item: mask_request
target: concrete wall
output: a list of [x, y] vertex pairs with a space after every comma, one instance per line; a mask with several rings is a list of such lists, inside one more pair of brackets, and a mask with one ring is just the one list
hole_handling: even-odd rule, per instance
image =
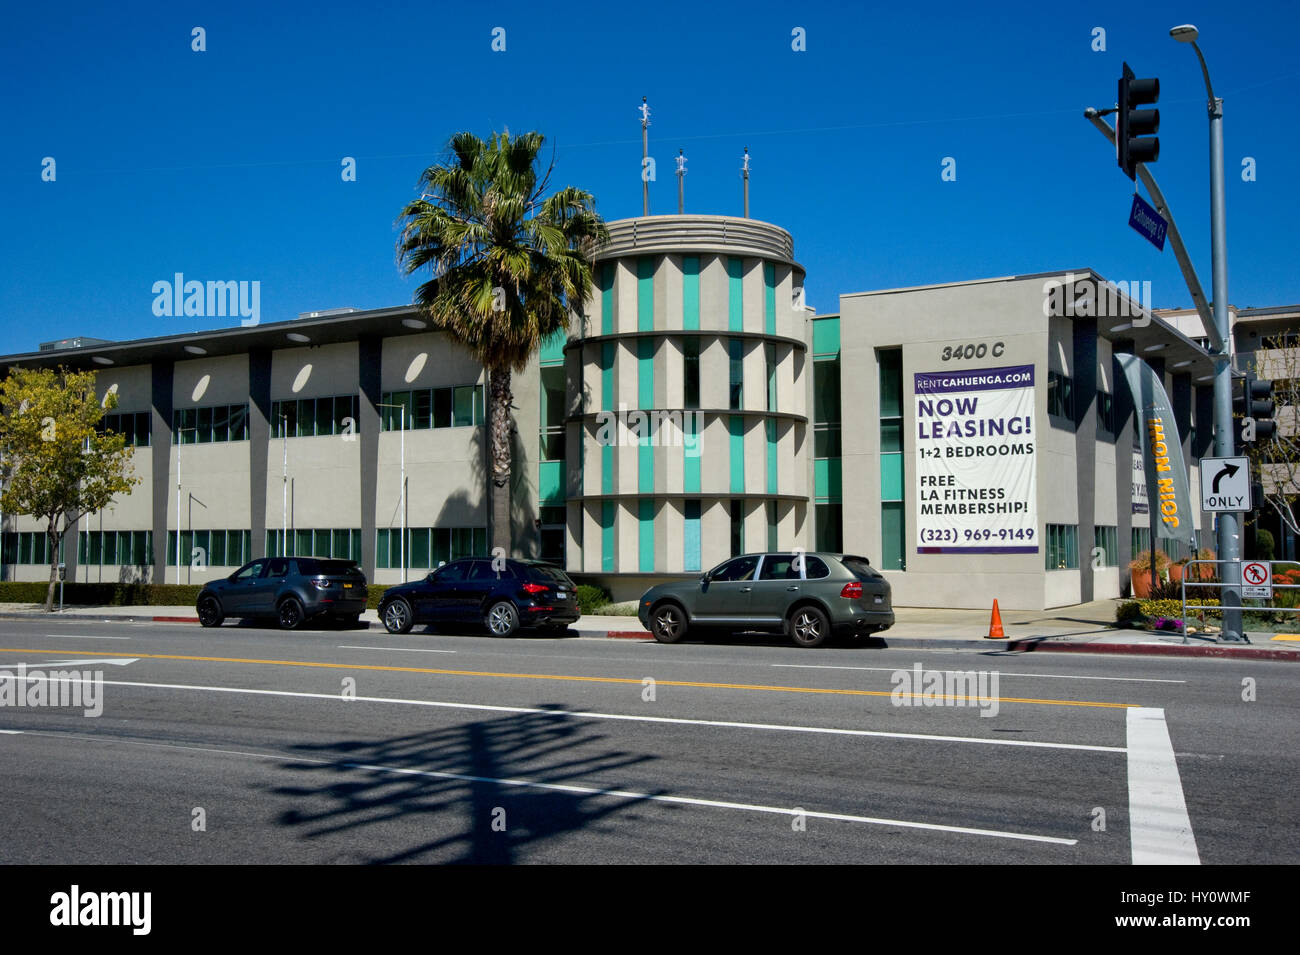
[[[903, 360], [904, 474], [906, 526], [905, 571], [884, 571], [893, 589], [895, 603], [902, 606], [941, 607], [984, 607], [996, 596], [1003, 607], [1036, 608], [1045, 606], [1043, 554], [974, 556], [917, 553], [918, 507], [914, 373], [1033, 363], [1038, 386], [1034, 428], [1041, 451], [1037, 466], [1039, 523], [1072, 517], [1073, 495], [1072, 434], [1052, 435], [1045, 425], [1049, 330], [1042, 308], [1042, 281], [1023, 280], [986, 282], [840, 297], [843, 429], [844, 547], [876, 559], [881, 552], [879, 434], [880, 407], [878, 349], [901, 347]], [[943, 347], [969, 343], [987, 343], [989, 351], [984, 359], [942, 359]], [[1002, 344], [1002, 354], [994, 359], [990, 351], [995, 343]]]

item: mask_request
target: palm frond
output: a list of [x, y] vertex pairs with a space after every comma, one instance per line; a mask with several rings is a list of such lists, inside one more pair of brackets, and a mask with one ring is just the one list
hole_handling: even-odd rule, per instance
[[549, 192], [555, 166], [554, 153], [544, 169], [538, 159], [546, 139], [536, 130], [513, 137], [507, 129], [484, 140], [467, 131], [450, 138], [446, 161], [425, 168], [419, 179], [420, 199], [406, 203], [398, 220], [397, 260], [404, 275], [428, 270], [432, 275], [417, 288], [414, 299], [433, 324], [467, 347], [486, 368], [522, 370], [546, 337], [567, 326], [570, 308], [580, 308], [590, 295], [593, 255], [609, 236], [590, 193], [569, 185]]

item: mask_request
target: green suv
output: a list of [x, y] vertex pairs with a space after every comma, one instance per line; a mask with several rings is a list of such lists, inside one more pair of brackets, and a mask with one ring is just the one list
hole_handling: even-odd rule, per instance
[[786, 633], [798, 646], [817, 647], [826, 643], [834, 632], [865, 636], [889, 629], [894, 623], [890, 585], [863, 557], [844, 554], [793, 552], [735, 556], [695, 580], [663, 584], [648, 589], [639, 602], [639, 621], [662, 643], [677, 643], [690, 632], [710, 628], [733, 630], [762, 630]]

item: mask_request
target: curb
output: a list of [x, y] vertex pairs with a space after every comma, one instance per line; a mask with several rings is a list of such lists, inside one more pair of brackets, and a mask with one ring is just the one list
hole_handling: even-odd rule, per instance
[[608, 631], [591, 631], [582, 635], [588, 635], [601, 637], [609, 639], [622, 639], [652, 641], [654, 640], [653, 635], [644, 630], [639, 631], [625, 630], [612, 630]]
[[1034, 652], [1038, 651], [1057, 652], [1107, 653], [1189, 657], [1202, 657], [1300, 662], [1300, 651], [1288, 649], [1252, 646], [1141, 644], [1076, 644], [1017, 641], [1010, 641], [1006, 646], [1006, 650], [1012, 652]]
[[[1300, 647], [1278, 647], [1219, 645], [1181, 645], [1146, 643], [1095, 643], [1051, 642], [1059, 638], [1051, 637], [988, 641], [977, 638], [915, 638], [897, 637], [891, 642], [887, 637], [876, 637], [864, 647], [870, 649], [979, 649], [1002, 653], [1064, 652], [1106, 654], [1118, 654], [1300, 662]], [[67, 613], [59, 614], [0, 612], [0, 620], [67, 619], [85, 618], [114, 623], [199, 623], [197, 616], [163, 615], [117, 615], [99, 616], [93, 613]], [[577, 630], [579, 638], [629, 640], [654, 643], [654, 636], [645, 630]]]

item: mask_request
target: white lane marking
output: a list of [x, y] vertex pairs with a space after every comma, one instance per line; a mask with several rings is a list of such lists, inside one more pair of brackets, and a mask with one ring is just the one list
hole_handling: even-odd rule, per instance
[[17, 663], [0, 663], [0, 668], [6, 668], [22, 666], [39, 668], [44, 667], [94, 664], [102, 665], [125, 666], [139, 661], [139, 658], [112, 658], [110, 659], [72, 659], [44, 660], [37, 662], [24, 661]]
[[8, 730], [0, 730], [0, 734], [9, 735], [21, 735], [24, 731]]
[[44, 636], [48, 638], [77, 639], [130, 640], [132, 637], [124, 636], [79, 635], [57, 634], [45, 634]]
[[[487, 777], [456, 773], [349, 762], [340, 763], [324, 759], [153, 742], [108, 739], [70, 734], [66, 737], [104, 743], [121, 743], [245, 757], [298, 764], [305, 763], [365, 771], [507, 786], [533, 788], [574, 794], [773, 814], [933, 831], [1071, 846], [1076, 845], [1078, 840], [1025, 833], [876, 817], [863, 816], [681, 796], [675, 796], [543, 782], [529, 779]], [[44, 736], [59, 736], [63, 734], [38, 733]]]
[[950, 736], [825, 727], [722, 721], [496, 705], [363, 696], [345, 698], [340, 694], [212, 686], [102, 680], [102, 685], [184, 690], [327, 700], [349, 703], [358, 701], [442, 708], [575, 718], [730, 728], [927, 741], [967, 743], [1113, 753], [1125, 753], [1124, 747], [1022, 740]]
[[[1075, 680], [1093, 680], [1126, 682], [1182, 684], [1188, 682], [1184, 680], [1145, 678], [1123, 678], [1098, 676], [1066, 675], [1013, 672], [997, 670], [1000, 676], [1070, 679]], [[853, 670], [888, 672], [897, 672], [898, 667], [859, 667], [851, 666], [796, 664], [770, 664], [771, 667]]]
[[1132, 864], [1174, 864], [1199, 865], [1200, 861], [1186, 805], [1176, 759], [1162, 708], [1132, 708], [1127, 711], [1127, 764]]
[[422, 652], [445, 653], [456, 653], [456, 650], [442, 649], [410, 648], [389, 647], [357, 646], [341, 645], [337, 648], [344, 649], [373, 650], [400, 652]]

